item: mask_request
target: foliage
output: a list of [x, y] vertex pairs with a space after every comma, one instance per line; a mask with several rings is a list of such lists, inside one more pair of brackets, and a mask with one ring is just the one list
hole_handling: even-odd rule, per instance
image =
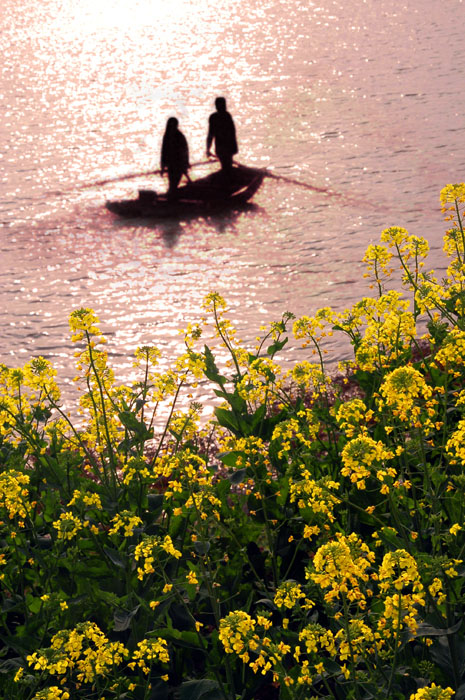
[[[98, 320], [90, 309], [75, 310], [70, 320], [81, 389], [78, 427], [63, 410], [53, 368], [44, 358], [34, 358], [21, 369], [0, 368], [0, 640], [0, 695], [25, 700], [124, 700], [346, 699], [465, 699], [464, 561], [465, 409], [465, 239], [462, 216], [465, 184], [444, 187], [440, 197], [451, 226], [444, 239], [449, 265], [441, 283], [425, 266], [428, 243], [395, 226], [382, 233], [382, 245], [370, 246], [364, 259], [377, 294], [338, 314], [327, 308], [296, 320], [288, 313], [264, 332], [253, 351], [243, 348], [226, 316], [226, 303], [216, 292], [206, 296], [204, 320], [184, 333], [186, 350], [169, 371], [157, 371], [159, 352], [153, 347], [139, 348], [134, 359], [141, 379], [129, 386], [118, 385], [108, 364]], [[355, 355], [337, 378], [327, 373], [321, 339], [336, 330], [349, 336]], [[199, 403], [178, 410], [178, 400], [200, 380], [210, 381], [220, 402], [213, 421], [201, 427]], [[275, 356], [284, 350], [291, 321], [295, 335], [312, 355], [283, 374]], [[400, 264], [405, 295], [387, 287], [393, 264]], [[159, 434], [154, 432], [161, 406], [168, 407], [167, 421]], [[215, 355], [227, 351], [228, 359], [221, 364]], [[214, 338], [201, 346], [212, 328]]]

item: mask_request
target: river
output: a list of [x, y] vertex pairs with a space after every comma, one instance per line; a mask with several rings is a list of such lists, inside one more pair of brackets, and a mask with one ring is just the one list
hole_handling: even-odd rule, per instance
[[[72, 310], [84, 305], [96, 310], [108, 339], [112, 363], [122, 381], [131, 376], [131, 354], [140, 343], [155, 343], [169, 357], [181, 349], [178, 329], [199, 318], [201, 300], [208, 291], [217, 290], [225, 296], [240, 336], [251, 344], [261, 324], [277, 320], [286, 309], [299, 316], [329, 305], [340, 311], [368, 292], [361, 261], [368, 243], [378, 242], [381, 229], [395, 224], [430, 239], [432, 264], [441, 268], [444, 225], [437, 198], [444, 184], [465, 180], [465, 41], [465, 4], [460, 0], [334, 0], [259, 0], [243, 3], [226, 0], [40, 0], [2, 0], [0, 92], [0, 226], [0, 362], [18, 366], [35, 354], [52, 360], [64, 385], [72, 386], [74, 349], [69, 341], [67, 319]], [[119, 221], [103, 207], [106, 199], [136, 196], [138, 188], [167, 186], [157, 177], [117, 180], [122, 175], [157, 169], [161, 139], [167, 117], [175, 115], [188, 140], [193, 164], [204, 160], [207, 122], [217, 95], [224, 95], [237, 126], [241, 163], [266, 168], [283, 179], [266, 179], [249, 210], [186, 221]], [[339, 339], [331, 339], [331, 361], [342, 359], [347, 349]], [[303, 355], [295, 344], [287, 354], [291, 360]], [[114, 179], [105, 186], [89, 186], [102, 179]]]

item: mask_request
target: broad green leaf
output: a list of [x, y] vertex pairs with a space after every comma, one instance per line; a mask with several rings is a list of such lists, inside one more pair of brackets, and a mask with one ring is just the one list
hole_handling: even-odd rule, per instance
[[236, 418], [232, 412], [222, 408], [216, 408], [214, 412], [219, 424], [224, 427], [232, 431], [234, 434], [239, 435], [241, 434], [240, 428]]
[[128, 411], [123, 411], [118, 414], [122, 424], [126, 427], [125, 428], [133, 432], [141, 440], [145, 440], [150, 439], [153, 435], [153, 429], [148, 430], [145, 425], [143, 421], [139, 421], [133, 413]]
[[260, 423], [262, 423], [265, 417], [266, 411], [266, 407], [263, 403], [255, 412], [251, 417], [251, 426], [252, 432], [258, 427]]
[[163, 504], [164, 498], [164, 494], [152, 493], [147, 495], [148, 505], [149, 510], [153, 512], [161, 508]]
[[238, 459], [244, 454], [239, 451], [230, 451], [228, 452], [218, 453], [218, 457], [220, 458], [224, 465], [230, 467], [235, 468], [237, 465]]
[[278, 352], [283, 349], [283, 347], [287, 344], [288, 340], [287, 336], [286, 338], [285, 338], [281, 341], [276, 341], [271, 345], [267, 348], [267, 354], [272, 357]]
[[120, 632], [124, 631], [130, 627], [132, 619], [137, 613], [141, 605], [137, 605], [132, 611], [115, 610], [114, 615], [114, 624], [113, 628], [115, 632]]
[[204, 348], [205, 364], [205, 374], [207, 378], [221, 386], [228, 379], [220, 374], [215, 362], [214, 357], [210, 349], [205, 344]]
[[219, 687], [217, 681], [208, 679], [203, 679], [199, 680], [193, 680], [184, 682], [180, 688], [180, 700], [224, 700], [224, 696]]
[[463, 623], [461, 618], [456, 624], [450, 627], [446, 628], [441, 628], [432, 626], [425, 623], [419, 624], [416, 631], [412, 636], [412, 638], [424, 637], [443, 636], [447, 636], [455, 634], [459, 630]]
[[243, 482], [246, 475], [247, 470], [245, 468], [234, 471], [229, 477], [230, 482], [235, 485], [239, 484]]
[[196, 553], [203, 556], [209, 552], [211, 547], [210, 542], [206, 541], [197, 541], [193, 543], [193, 547]]
[[234, 411], [239, 414], [247, 414], [247, 404], [245, 400], [235, 392], [231, 393], [223, 390], [215, 390], [214, 392], [217, 396], [226, 400]]
[[108, 547], [102, 547], [106, 555], [113, 564], [118, 567], [124, 569], [126, 568], [126, 565], [120, 554], [118, 550], [112, 549]]
[[39, 597], [35, 597], [32, 595], [28, 593], [27, 595], [26, 593], [26, 601], [27, 607], [30, 612], [34, 614], [37, 614], [43, 604]]

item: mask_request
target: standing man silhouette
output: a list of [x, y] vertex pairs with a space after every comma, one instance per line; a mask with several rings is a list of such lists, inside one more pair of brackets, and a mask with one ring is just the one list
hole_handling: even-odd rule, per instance
[[235, 126], [232, 118], [230, 114], [226, 109], [226, 101], [224, 97], [217, 97], [215, 101], [216, 112], [212, 113], [209, 118], [209, 128], [207, 138], [206, 149], [207, 157], [211, 156], [211, 150], [212, 142], [215, 141], [215, 152], [221, 164], [222, 170], [228, 173], [232, 168], [232, 161], [233, 157], [238, 151]]

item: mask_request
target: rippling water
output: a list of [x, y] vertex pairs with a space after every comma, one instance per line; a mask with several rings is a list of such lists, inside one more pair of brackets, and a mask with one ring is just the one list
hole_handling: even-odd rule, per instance
[[[40, 353], [53, 360], [66, 382], [73, 376], [72, 348], [68, 340], [67, 316], [76, 306], [92, 306], [100, 317], [121, 379], [131, 373], [129, 355], [139, 343], [154, 342], [169, 353], [179, 345], [177, 329], [198, 318], [200, 302], [205, 293], [216, 288], [231, 302], [231, 315], [246, 340], [254, 339], [259, 324], [275, 320], [287, 309], [299, 316], [329, 304], [340, 311], [366, 292], [361, 261], [365, 248], [386, 226], [399, 225], [430, 239], [434, 264], [440, 267], [443, 226], [437, 198], [443, 184], [465, 180], [464, 5], [461, 0], [330, 0], [310, 1], [274, 0], [240, 3], [229, 0], [133, 0], [44, 0], [2, 1], [0, 130], [2, 135], [0, 178], [1, 265], [0, 270], [0, 360], [12, 366]], [[161, 138], [167, 117], [176, 114], [190, 145], [192, 163], [204, 160], [207, 118], [219, 93], [225, 95], [236, 122], [242, 163], [267, 167], [286, 180], [266, 179], [251, 208], [243, 212], [179, 222], [119, 222], [103, 207], [106, 199], [135, 196], [139, 187], [165, 187], [157, 177], [122, 180], [89, 188], [93, 182], [157, 168]], [[341, 359], [346, 349], [336, 338], [331, 349], [333, 359]]]

